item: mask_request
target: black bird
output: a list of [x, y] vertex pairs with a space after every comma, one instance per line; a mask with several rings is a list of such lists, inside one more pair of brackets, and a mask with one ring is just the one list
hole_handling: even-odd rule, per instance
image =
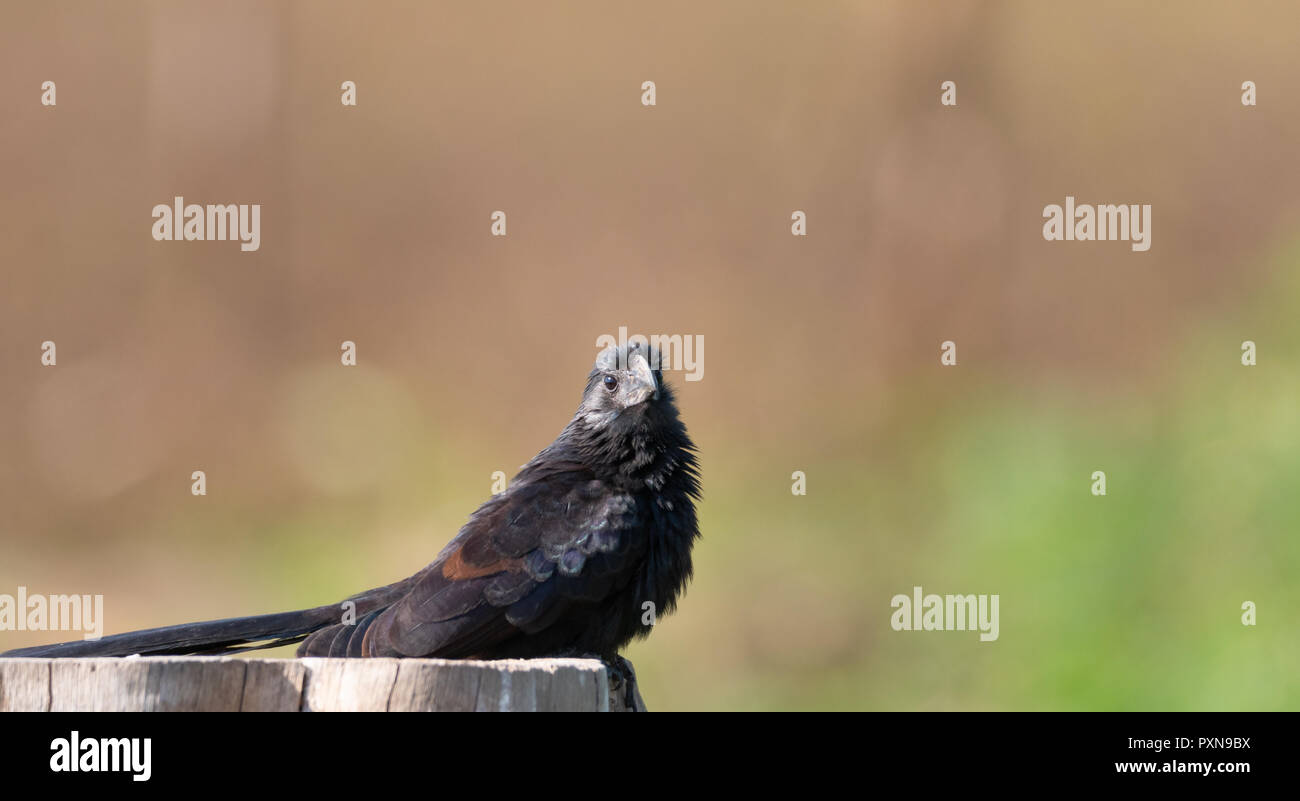
[[505, 491], [485, 502], [431, 564], [405, 580], [352, 596], [342, 603], [285, 613], [184, 624], [79, 641], [7, 651], [3, 657], [66, 657], [228, 653], [300, 642], [298, 656], [371, 657], [514, 658], [591, 655], [617, 665], [617, 651], [635, 637], [649, 634], [651, 616], [671, 612], [692, 573], [691, 547], [699, 535], [694, 503], [700, 496], [696, 454], [658, 365], [658, 354], [642, 343], [604, 349], [598, 356], [575, 415], [555, 441], [524, 466]]

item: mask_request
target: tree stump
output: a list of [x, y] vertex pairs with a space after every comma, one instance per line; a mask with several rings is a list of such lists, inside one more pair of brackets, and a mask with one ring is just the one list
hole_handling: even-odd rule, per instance
[[551, 659], [476, 661], [428, 659], [246, 659], [230, 657], [175, 657], [64, 659], [0, 659], [0, 711], [630, 711], [645, 711], [629, 663], [624, 663], [630, 689], [600, 661], [588, 659]]

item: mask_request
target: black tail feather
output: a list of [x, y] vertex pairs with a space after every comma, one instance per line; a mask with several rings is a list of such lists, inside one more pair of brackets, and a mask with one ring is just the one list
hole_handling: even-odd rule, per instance
[[313, 632], [339, 622], [340, 607], [331, 605], [311, 609], [266, 615], [182, 624], [113, 635], [94, 640], [83, 640], [17, 649], [1, 653], [2, 658], [120, 657], [134, 655], [226, 654], [275, 647], [300, 641]]
[[[94, 640], [83, 640], [17, 649], [1, 653], [0, 658], [56, 658], [182, 655], [223, 655], [277, 647], [302, 641], [314, 633], [337, 625], [344, 629], [353, 629], [351, 622], [358, 615], [369, 625], [375, 612], [381, 611], [401, 597], [413, 582], [422, 576], [422, 572], [401, 581], [354, 595], [342, 603], [282, 613], [182, 624], [113, 635]], [[360, 656], [359, 652], [348, 654], [345, 647], [339, 655]]]

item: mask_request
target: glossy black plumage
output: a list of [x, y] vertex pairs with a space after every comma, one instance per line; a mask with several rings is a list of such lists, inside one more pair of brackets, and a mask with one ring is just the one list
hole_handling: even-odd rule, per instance
[[300, 656], [492, 658], [593, 654], [609, 658], [634, 637], [648, 634], [646, 603], [657, 617], [671, 612], [692, 573], [691, 546], [699, 535], [694, 505], [699, 495], [694, 447], [678, 417], [672, 394], [648, 349], [634, 346], [603, 351], [589, 377], [580, 408], [558, 438], [525, 466], [505, 491], [484, 503], [430, 565], [401, 582], [362, 593], [341, 604], [280, 614], [189, 624], [8, 652], [4, 656], [117, 656], [133, 654], [219, 653], [302, 641]]

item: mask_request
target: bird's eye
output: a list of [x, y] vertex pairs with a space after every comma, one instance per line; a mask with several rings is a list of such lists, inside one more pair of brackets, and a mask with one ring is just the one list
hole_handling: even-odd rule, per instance
[[604, 387], [610, 392], [614, 392], [618, 387], [618, 379], [611, 375], [606, 375], [604, 378]]

